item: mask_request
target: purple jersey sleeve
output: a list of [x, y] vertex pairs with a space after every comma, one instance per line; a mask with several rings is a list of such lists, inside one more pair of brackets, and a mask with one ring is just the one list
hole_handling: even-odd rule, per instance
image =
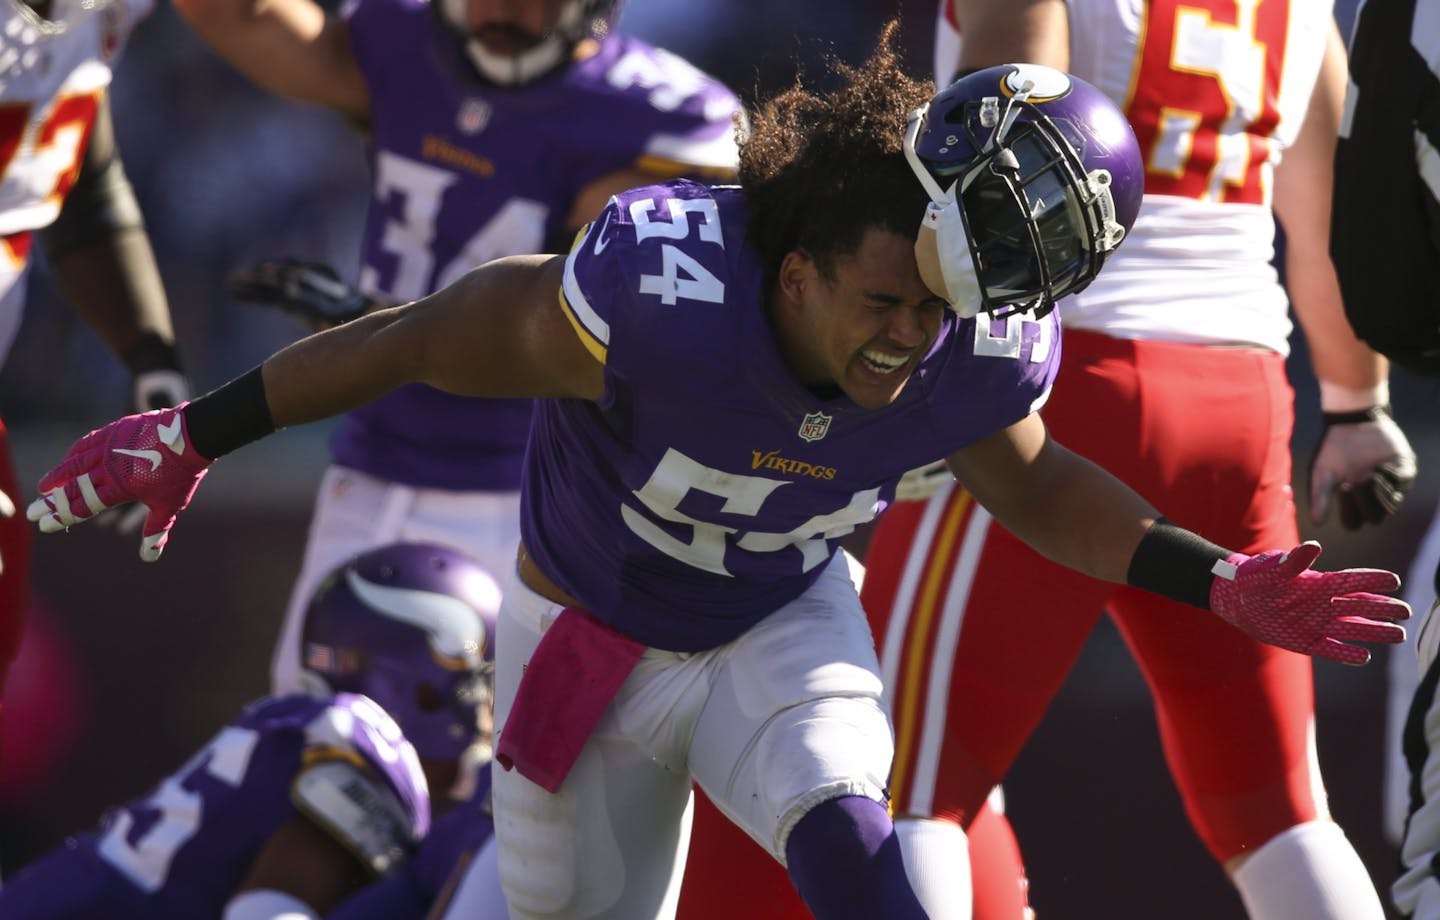
[[[78, 836], [0, 888], [0, 915], [9, 920], [38, 920], [42, 918], [137, 917], [171, 920], [218, 916], [264, 844], [278, 828], [297, 814], [291, 795], [295, 779], [310, 764], [338, 757], [363, 765], [377, 788], [407, 804], [411, 842], [428, 826], [429, 796], [408, 743], [395, 741], [394, 722], [364, 697], [321, 699], [295, 695], [263, 699], [249, 707], [146, 796], [111, 810], [98, 830]], [[57, 899], [53, 892], [63, 888], [65, 897]]]
[[[368, 293], [393, 303], [416, 299], [454, 281], [475, 266], [503, 256], [544, 251], [551, 240], [570, 240], [573, 203], [582, 191], [604, 176], [636, 168], [702, 176], [734, 169], [738, 156], [731, 122], [740, 105], [733, 93], [683, 60], [637, 40], [614, 33], [589, 57], [526, 86], [506, 88], [485, 84], [474, 75], [458, 41], [437, 27], [433, 12], [420, 0], [359, 0], [347, 11], [351, 43], [370, 92], [374, 189], [365, 227], [358, 284]], [[411, 385], [344, 417], [331, 444], [336, 462], [385, 479], [428, 488], [505, 491], [518, 489], [522, 456], [531, 415], [529, 401], [469, 399]]]
[[1026, 416], [1043, 401], [1058, 364], [1058, 327], [1052, 317], [977, 324], [948, 317], [938, 340], [892, 407], [864, 411], [842, 396], [820, 396], [799, 383], [778, 352], [766, 315], [761, 270], [744, 237], [745, 210], [740, 190], [676, 182], [617, 195], [574, 247], [565, 266], [561, 300], [577, 336], [605, 368], [606, 389], [601, 401], [547, 400], [537, 406], [522, 509], [523, 539], [543, 569], [598, 616], [651, 646], [691, 652], [724, 643], [806, 589], [844, 537], [884, 508], [904, 471], [943, 457]]

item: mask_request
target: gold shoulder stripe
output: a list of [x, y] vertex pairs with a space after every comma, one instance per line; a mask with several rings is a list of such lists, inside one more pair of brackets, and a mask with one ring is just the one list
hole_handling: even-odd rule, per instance
[[642, 172], [651, 174], [662, 180], [691, 176], [697, 176], [711, 181], [724, 182], [734, 181], [737, 174], [735, 167], [687, 163], [677, 160], [647, 154], [639, 157], [636, 161], [636, 168]]
[[575, 330], [583, 345], [602, 365], [606, 363], [607, 357], [607, 346], [592, 335], [578, 318], [565, 296], [563, 286], [557, 290], [557, 297], [565, 316]]
[[320, 763], [337, 760], [347, 762], [361, 768], [368, 769], [367, 763], [361, 755], [354, 751], [335, 747], [324, 746], [305, 749], [302, 755], [302, 765], [308, 767]]

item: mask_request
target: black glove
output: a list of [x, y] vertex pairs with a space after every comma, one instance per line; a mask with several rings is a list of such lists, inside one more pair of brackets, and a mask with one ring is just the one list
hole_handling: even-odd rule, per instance
[[359, 317], [374, 307], [375, 301], [341, 281], [333, 269], [321, 263], [285, 258], [260, 262], [231, 274], [226, 280], [226, 288], [231, 297], [244, 302], [278, 309], [318, 329], [339, 325]]
[[1320, 524], [1327, 517], [1332, 495], [1338, 507], [1342, 526], [1348, 530], [1357, 530], [1367, 523], [1378, 524], [1397, 510], [1416, 479], [1416, 455], [1386, 405], [1354, 412], [1324, 412], [1320, 440], [1313, 458], [1309, 475], [1311, 516], [1313, 523]]

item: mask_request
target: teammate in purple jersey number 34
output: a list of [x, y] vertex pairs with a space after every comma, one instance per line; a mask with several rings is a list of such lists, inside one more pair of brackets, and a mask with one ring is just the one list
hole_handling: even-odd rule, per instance
[[[975, 73], [942, 93], [902, 71], [892, 23], [864, 65], [836, 64], [836, 87], [817, 94], [799, 84], [760, 106], [742, 143], [739, 188], [676, 182], [617, 195], [566, 256], [513, 257], [485, 264], [438, 293], [302, 340], [187, 407], [119, 419], [81, 439], [43, 481], [27, 514], [52, 534], [124, 499], [179, 513], [215, 458], [280, 428], [331, 416], [412, 381], [468, 395], [540, 396], [525, 458], [521, 556], [501, 606], [496, 670], [497, 759], [492, 792], [500, 880], [514, 918], [671, 916], [684, 860], [691, 781], [782, 864], [816, 917], [921, 918], [884, 802], [892, 745], [873, 642], [838, 541], [887, 505], [903, 472], [942, 457], [995, 518], [1052, 558], [1097, 577], [1136, 585], [1205, 608], [1266, 642], [1360, 664], [1369, 653], [1352, 642], [1398, 642], [1409, 607], [1385, 595], [1399, 580], [1384, 570], [1313, 571], [1314, 544], [1244, 557], [1175, 526], [1121, 482], [1048, 438], [1038, 415], [1060, 356], [1054, 296], [1085, 286], [1134, 220], [1141, 192], [1137, 145], [1120, 112], [1091, 86], [1048, 68], [1012, 64]], [[143, 537], [159, 550], [170, 524]]]
[[[323, 105], [367, 130], [373, 179], [359, 259], [358, 287], [365, 296], [386, 305], [413, 301], [450, 283], [474, 266], [503, 256], [566, 252], [578, 232], [619, 190], [680, 177], [730, 182], [737, 162], [733, 122], [740, 102], [728, 89], [680, 58], [617, 30], [618, 0], [355, 0], [328, 14], [313, 0], [176, 0], [176, 8], [213, 49], [258, 85], [290, 98]], [[529, 399], [468, 399], [417, 383], [398, 388], [340, 417], [272, 665], [272, 684], [278, 693], [295, 690], [299, 665], [298, 630], [305, 599], [332, 565], [363, 548], [398, 540], [422, 539], [461, 548], [499, 574], [512, 567], [518, 542], [522, 459], [532, 412]]]

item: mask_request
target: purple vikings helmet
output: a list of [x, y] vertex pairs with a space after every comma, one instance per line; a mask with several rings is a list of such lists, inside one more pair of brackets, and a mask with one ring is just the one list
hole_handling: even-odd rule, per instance
[[472, 34], [468, 14], [468, 0], [429, 0], [445, 29], [460, 39], [468, 58], [482, 77], [499, 86], [518, 86], [535, 80], [551, 72], [568, 60], [576, 45], [587, 38], [604, 39], [618, 16], [619, 0], [562, 0], [558, 21], [539, 43], [515, 54], [502, 53], [487, 48], [478, 35]]
[[421, 757], [445, 760], [457, 758], [477, 737], [480, 708], [490, 702], [493, 677], [493, 642], [501, 593], [494, 579], [480, 564], [460, 552], [435, 545], [396, 543], [364, 552], [334, 570], [324, 580], [307, 607], [302, 635], [302, 662], [306, 678], [318, 677], [327, 691], [359, 693], [369, 697], [393, 717]]
[[1102, 92], [1079, 78], [1039, 64], [1008, 64], [984, 69], [959, 79], [910, 116], [904, 146], [908, 162], [932, 198], [915, 246], [923, 279], [963, 317], [985, 311], [995, 316], [1027, 309], [1044, 316], [1058, 298], [1087, 287], [1134, 223], [1143, 195], [1143, 166], [1137, 140], [1122, 111]]

